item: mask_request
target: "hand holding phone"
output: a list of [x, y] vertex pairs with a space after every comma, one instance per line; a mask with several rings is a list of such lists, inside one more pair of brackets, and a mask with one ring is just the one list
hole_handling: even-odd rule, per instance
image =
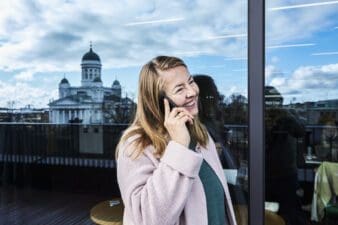
[[177, 107], [177, 105], [168, 97], [166, 95], [163, 91], [160, 92], [159, 105], [160, 109], [163, 115], [165, 112], [164, 103], [164, 99], [167, 99], [169, 103], [170, 110], [171, 112], [173, 108]]
[[188, 147], [188, 146], [190, 142], [190, 133], [188, 129], [187, 123], [193, 124], [193, 117], [184, 107], [180, 107], [175, 104], [170, 98], [165, 96], [166, 95], [162, 95], [161, 94], [160, 99], [162, 103], [160, 103], [161, 110], [164, 114], [164, 125], [168, 132], [172, 140], [176, 141], [176, 142]]

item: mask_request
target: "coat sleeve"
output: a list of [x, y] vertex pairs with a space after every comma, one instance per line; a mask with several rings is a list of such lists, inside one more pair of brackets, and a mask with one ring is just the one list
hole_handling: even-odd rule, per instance
[[182, 145], [171, 140], [166, 149], [164, 154], [159, 162], [157, 160], [150, 151], [146, 151], [134, 160], [125, 153], [132, 151], [135, 145], [131, 144], [124, 145], [121, 149], [117, 162], [117, 176], [120, 189], [126, 212], [124, 215], [129, 217], [133, 220], [135, 224], [142, 225], [160, 225], [173, 224], [178, 221], [189, 195], [194, 180], [198, 175], [203, 158], [200, 154], [190, 150]]

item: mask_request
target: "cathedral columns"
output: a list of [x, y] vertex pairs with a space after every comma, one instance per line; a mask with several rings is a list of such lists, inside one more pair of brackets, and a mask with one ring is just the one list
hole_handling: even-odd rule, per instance
[[84, 120], [82, 119], [84, 119], [84, 114], [83, 116], [84, 112], [83, 109], [80, 109], [80, 113], [79, 111], [80, 115], [80, 119]]
[[63, 109], [62, 112], [62, 123], [66, 123], [65, 113], [65, 109]]
[[56, 120], [55, 122], [58, 123], [60, 123], [59, 112], [59, 110], [56, 110], [55, 112], [56, 116], [55, 114]]
[[48, 115], [49, 113], [49, 122], [52, 123], [53, 122], [52, 119], [52, 111], [50, 109]]
[[72, 119], [71, 110], [68, 110], [68, 120]]

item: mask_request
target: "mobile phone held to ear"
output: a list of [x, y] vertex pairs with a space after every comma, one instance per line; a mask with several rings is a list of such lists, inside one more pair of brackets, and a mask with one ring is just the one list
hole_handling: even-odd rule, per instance
[[[164, 116], [165, 112], [164, 103], [164, 99], [165, 97], [168, 101], [170, 110], [170, 112], [173, 108], [178, 107], [169, 97], [168, 98], [162, 90], [160, 93], [159, 103], [160, 109]], [[186, 122], [187, 127], [189, 128], [190, 126], [189, 122]]]
[[170, 111], [175, 107], [177, 107], [177, 105], [168, 97], [167, 97], [163, 91], [160, 92], [159, 105], [160, 109], [163, 114], [165, 113], [164, 100], [165, 97], [167, 99], [169, 103]]

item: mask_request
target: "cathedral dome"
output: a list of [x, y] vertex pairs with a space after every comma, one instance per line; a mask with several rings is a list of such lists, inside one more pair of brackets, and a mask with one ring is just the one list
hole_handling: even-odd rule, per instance
[[82, 61], [87, 60], [89, 60], [100, 61], [100, 57], [92, 50], [92, 48], [91, 46], [89, 52], [87, 52], [87, 53], [83, 55], [82, 60]]
[[63, 78], [60, 82], [60, 84], [69, 84], [68, 80], [65, 78]]
[[114, 86], [116, 86], [120, 85], [119, 81], [117, 80], [116, 79], [113, 83]]

